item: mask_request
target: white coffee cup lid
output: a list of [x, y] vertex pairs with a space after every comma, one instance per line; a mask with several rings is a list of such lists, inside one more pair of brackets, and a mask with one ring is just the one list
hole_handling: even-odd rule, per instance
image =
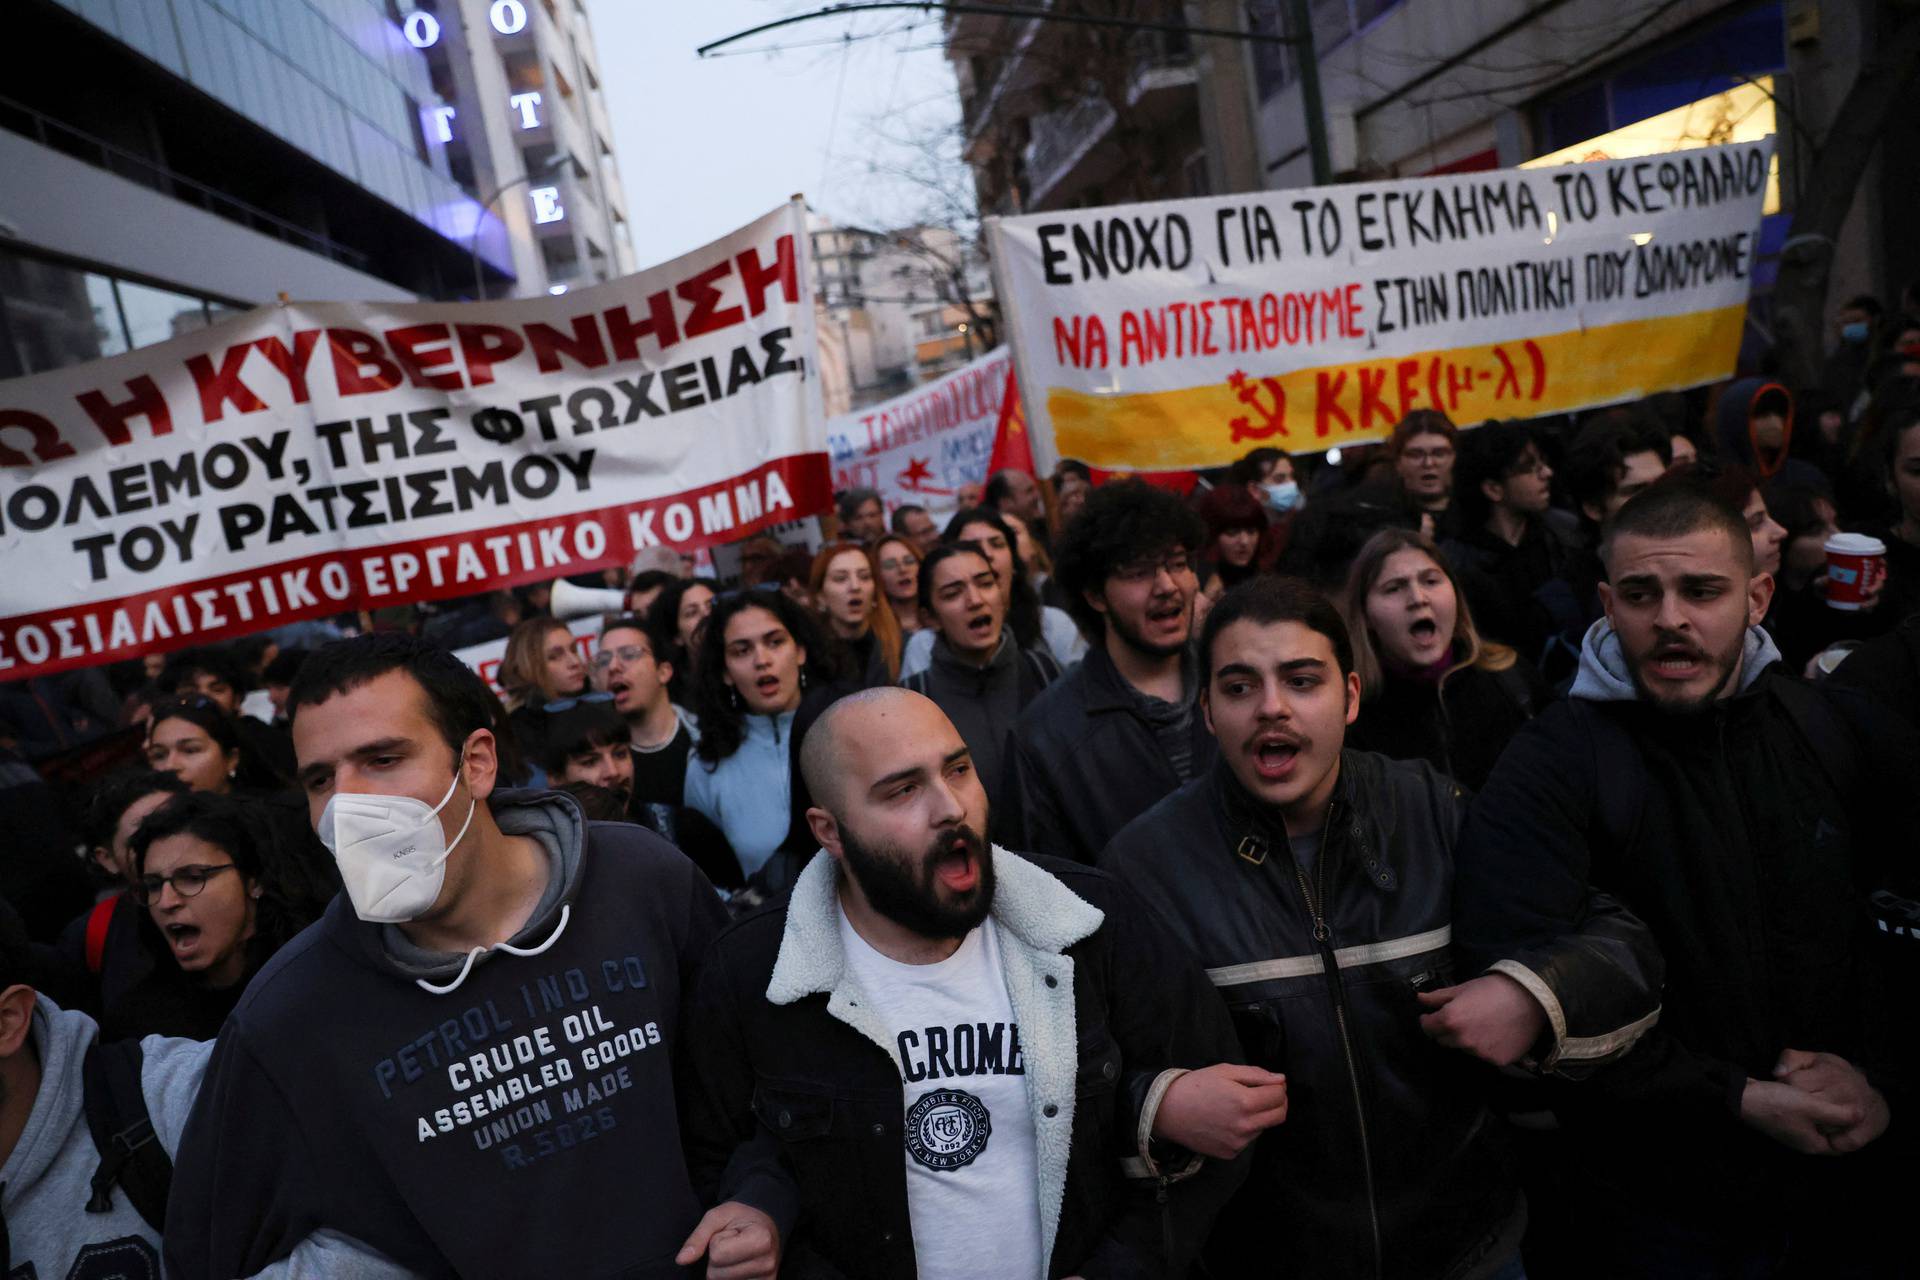
[[1877, 538], [1864, 534], [1843, 532], [1830, 537], [1823, 546], [1825, 551], [1846, 555], [1884, 555], [1886, 551], [1885, 543]]

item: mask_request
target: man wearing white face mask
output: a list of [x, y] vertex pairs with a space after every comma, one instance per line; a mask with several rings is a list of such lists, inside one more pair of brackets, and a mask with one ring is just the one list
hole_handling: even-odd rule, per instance
[[703, 1216], [680, 1155], [671, 1057], [678, 1047], [682, 983], [726, 918], [713, 888], [679, 852], [638, 826], [588, 823], [565, 794], [497, 790], [493, 706], [478, 678], [449, 653], [403, 635], [379, 634], [331, 645], [312, 656], [288, 695], [300, 776], [317, 834], [335, 855], [345, 888], [320, 922], [282, 950], [229, 1018], [176, 1161], [165, 1251], [172, 1275], [251, 1275], [321, 1230], [361, 1243], [422, 1274], [684, 1276], [677, 1255], [738, 1277], [773, 1276], [791, 1208], [752, 1189]]

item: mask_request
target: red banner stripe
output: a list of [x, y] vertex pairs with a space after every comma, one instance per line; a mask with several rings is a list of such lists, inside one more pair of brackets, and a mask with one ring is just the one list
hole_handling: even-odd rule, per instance
[[72, 607], [0, 619], [0, 680], [20, 679], [228, 639], [301, 620], [397, 604], [458, 597], [625, 564], [644, 546], [663, 544], [687, 551], [744, 537], [773, 525], [825, 511], [831, 503], [831, 471], [826, 453], [812, 453], [774, 460], [727, 480], [675, 494], [571, 515], [467, 530], [431, 538], [325, 553], [112, 599], [76, 602]]

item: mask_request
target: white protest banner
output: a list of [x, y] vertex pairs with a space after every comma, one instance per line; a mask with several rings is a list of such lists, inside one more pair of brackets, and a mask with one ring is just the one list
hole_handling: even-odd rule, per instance
[[826, 428], [836, 492], [860, 487], [878, 490], [889, 513], [902, 504], [920, 505], [938, 513], [957, 508], [957, 493], [964, 484], [985, 485], [997, 427], [1012, 387], [1012, 362], [1004, 346], [939, 379], [879, 405], [831, 419]]
[[[498, 681], [498, 670], [504, 658], [508, 640], [503, 637], [453, 650], [454, 656], [482, 677], [490, 690], [498, 696], [504, 696], [505, 691]], [[575, 619], [565, 624], [574, 638], [574, 645], [583, 660], [591, 667], [596, 641], [602, 629], [603, 617], [596, 615]]]
[[295, 303], [255, 310], [189, 336], [86, 365], [0, 383], [0, 680], [218, 640], [298, 619], [393, 603], [451, 597], [629, 563], [636, 550], [660, 543], [691, 549], [824, 510], [832, 496], [820, 402], [803, 209], [796, 202], [675, 261], [604, 285], [552, 297], [478, 304]]
[[1568, 412], [1718, 380], [1731, 374], [1742, 334], [1772, 149], [1770, 140], [1633, 159], [1054, 212], [990, 220], [991, 248], [1039, 469], [1067, 456], [1113, 470], [1160, 470], [1225, 464], [1260, 444], [1302, 453], [1382, 437], [1412, 408], [1438, 408], [1460, 423]]

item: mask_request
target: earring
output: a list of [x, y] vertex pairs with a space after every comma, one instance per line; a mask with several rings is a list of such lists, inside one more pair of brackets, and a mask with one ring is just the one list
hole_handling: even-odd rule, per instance
[[802, 667], [799, 673], [799, 688], [804, 691], [808, 685], [808, 677], [806, 668]]
[[237, 778], [237, 766], [235, 767], [231, 767], [228, 772], [228, 776], [230, 780]]
[[743, 701], [739, 692], [736, 687], [729, 686], [730, 707], [737, 711], [743, 707]]

